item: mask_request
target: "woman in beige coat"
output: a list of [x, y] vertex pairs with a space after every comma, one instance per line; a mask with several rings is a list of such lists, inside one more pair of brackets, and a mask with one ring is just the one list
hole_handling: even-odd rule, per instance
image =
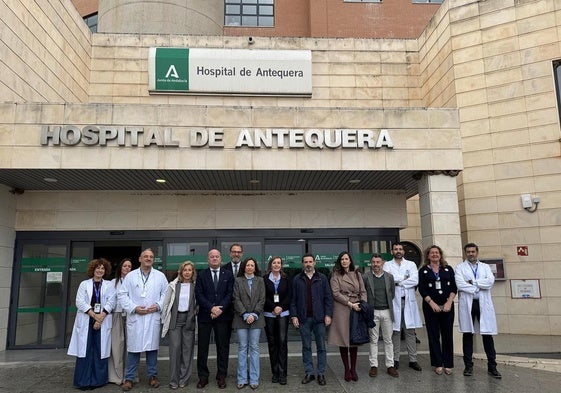
[[350, 314], [351, 310], [360, 311], [360, 301], [367, 301], [367, 296], [363, 281], [353, 262], [349, 252], [342, 252], [338, 257], [335, 263], [332, 276], [330, 282], [334, 301], [334, 305], [332, 323], [329, 331], [328, 340], [329, 345], [338, 345], [345, 372], [345, 381], [358, 381], [358, 376], [356, 372], [357, 351], [358, 347], [350, 345]]

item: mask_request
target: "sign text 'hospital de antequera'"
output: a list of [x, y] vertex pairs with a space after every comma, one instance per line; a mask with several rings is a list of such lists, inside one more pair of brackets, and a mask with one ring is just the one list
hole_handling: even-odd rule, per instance
[[[145, 147], [156, 146], [160, 147], [225, 148], [273, 148], [282, 149], [287, 148], [336, 149], [340, 148], [349, 149], [377, 149], [384, 148], [393, 149], [394, 145], [390, 133], [387, 129], [381, 129], [377, 131], [369, 129], [297, 129], [275, 128], [256, 129], [243, 128], [238, 131], [233, 145], [227, 145], [225, 138], [226, 131], [219, 128], [201, 128], [186, 130], [174, 130], [168, 127], [161, 128], [157, 127], [90, 125], [80, 127], [75, 125], [43, 125], [41, 132], [41, 146], [126, 146]], [[227, 138], [229, 142], [234, 138]]]

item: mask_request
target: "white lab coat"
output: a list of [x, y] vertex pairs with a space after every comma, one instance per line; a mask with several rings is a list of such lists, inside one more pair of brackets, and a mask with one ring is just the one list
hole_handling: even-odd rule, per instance
[[[463, 333], [478, 333], [486, 335], [494, 335], [498, 334], [497, 324], [494, 307], [491, 295], [491, 290], [494, 284], [495, 278], [488, 264], [478, 261], [477, 277], [474, 277], [474, 273], [469, 262], [466, 260], [456, 267], [456, 284], [458, 289], [459, 305], [459, 309], [458, 313], [459, 319], [459, 330]], [[474, 325], [471, 315], [473, 296], [477, 291], [479, 295], [480, 309], [480, 324], [476, 320]], [[468, 280], [473, 280], [473, 284], [469, 284]]]
[[[86, 312], [91, 308], [91, 301], [93, 293], [93, 279], [89, 279], [81, 282], [76, 295], [76, 302], [77, 312], [73, 327], [72, 334], [67, 353], [68, 355], [75, 356], [82, 358], [86, 356], [90, 317]], [[100, 289], [100, 300], [102, 309], [106, 310], [109, 314], [105, 317], [101, 326], [101, 359], [110, 357], [111, 339], [112, 317], [111, 313], [115, 306], [116, 300], [116, 294], [114, 286], [108, 280], [103, 280]]]
[[[160, 333], [160, 317], [168, 282], [164, 274], [156, 269], [152, 268], [147, 280], [144, 280], [140, 268], [137, 268], [126, 275], [118, 294], [118, 300], [123, 310], [127, 312], [127, 351], [137, 353], [159, 349]], [[142, 315], [136, 314], [135, 309], [138, 306], [148, 307], [153, 304], [158, 304], [159, 311], [154, 313]], [[145, 296], [141, 295], [145, 291]]]
[[420, 315], [415, 292], [418, 281], [418, 271], [415, 263], [403, 258], [400, 265], [393, 259], [384, 263], [383, 270], [392, 274], [396, 283], [395, 294], [393, 301], [394, 320], [393, 325], [393, 331], [401, 331], [401, 298], [405, 295], [405, 304], [404, 317], [406, 328], [410, 329], [422, 327], [422, 321]]

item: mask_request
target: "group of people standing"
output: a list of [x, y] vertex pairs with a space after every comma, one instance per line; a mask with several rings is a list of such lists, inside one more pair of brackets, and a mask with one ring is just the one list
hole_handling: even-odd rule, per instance
[[[482, 333], [489, 375], [500, 379], [492, 335], [498, 334], [490, 291], [495, 280], [489, 266], [477, 260], [478, 248], [473, 242], [465, 245], [466, 260], [454, 270], [446, 263], [441, 247], [431, 246], [425, 252], [425, 262], [419, 271], [415, 263], [405, 259], [402, 243], [392, 245], [393, 260], [384, 262], [381, 255], [373, 254], [370, 267], [361, 275], [348, 252], [339, 253], [330, 278], [315, 269], [315, 257], [309, 253], [302, 257], [302, 271], [291, 280], [283, 271], [283, 260], [278, 255], [270, 258], [266, 272], [261, 276], [258, 262], [251, 257], [242, 260], [244, 247], [234, 243], [230, 248], [230, 262], [223, 266], [220, 250], [209, 250], [207, 258], [208, 268], [197, 272], [193, 263], [188, 260], [179, 266], [177, 277], [169, 283], [163, 273], [153, 268], [154, 254], [151, 249], [143, 250], [139, 258], [140, 268], [133, 270], [130, 258], [120, 262], [113, 282], [103, 280], [111, 271], [111, 264], [103, 258], [91, 260], [86, 274], [91, 278], [80, 283], [76, 297], [77, 313], [68, 352], [77, 357], [73, 385], [85, 391], [111, 382], [121, 385], [123, 391], [130, 391], [138, 381], [137, 369], [141, 353], [145, 351], [148, 385], [154, 388], [159, 387], [157, 359], [160, 337], [169, 337], [170, 377], [169, 388], [184, 388], [191, 379], [196, 329], [198, 333], [197, 358], [198, 389], [209, 385], [208, 355], [212, 332], [216, 347], [216, 383], [220, 389], [226, 388], [231, 333], [234, 329], [238, 338], [237, 388], [258, 388], [260, 383], [259, 339], [263, 327], [266, 332], [273, 383], [287, 384], [288, 330], [290, 321], [300, 332], [304, 373], [302, 385], [316, 380], [319, 385], [326, 385], [326, 342], [339, 347], [345, 381], [357, 381], [357, 346], [350, 340], [351, 313], [366, 311], [375, 324], [369, 331], [369, 377], [376, 377], [378, 370], [378, 339], [382, 333], [387, 372], [391, 377], [398, 377], [401, 331], [404, 330], [410, 369], [421, 371], [417, 358], [415, 329], [422, 326], [415, 293], [417, 289], [423, 300], [423, 312], [428, 336], [431, 364], [437, 374], [451, 374], [453, 369], [453, 344], [454, 300], [458, 294], [460, 330], [463, 334], [464, 375], [473, 376], [473, 334]], [[317, 362], [314, 368], [312, 352], [312, 334], [316, 347]]]

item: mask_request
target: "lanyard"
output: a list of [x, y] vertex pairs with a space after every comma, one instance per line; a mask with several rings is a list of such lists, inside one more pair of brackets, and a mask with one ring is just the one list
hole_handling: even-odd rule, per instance
[[471, 266], [470, 266], [473, 272], [475, 280], [476, 279], [477, 279], [478, 264], [476, 262], [475, 267], [476, 265], [475, 269]]
[[97, 286], [95, 280], [93, 286], [94, 286], [95, 302], [98, 303], [100, 302], [100, 294], [101, 282], [99, 282], [99, 286], [98, 284]]
[[143, 281], [143, 289], [145, 292], [146, 288], [146, 284], [149, 278], [151, 271], [146, 275], [144, 275], [144, 273], [140, 268], [142, 283]]
[[273, 282], [274, 286], [275, 293], [278, 293], [278, 287], [280, 283], [281, 276], [279, 275], [278, 279], [275, 280], [273, 273], [271, 271], [269, 279]]
[[431, 272], [432, 270], [434, 276], [435, 276], [436, 281], [439, 281], [440, 279], [439, 271], [437, 272], [433, 272], [435, 271], [431, 269]]

